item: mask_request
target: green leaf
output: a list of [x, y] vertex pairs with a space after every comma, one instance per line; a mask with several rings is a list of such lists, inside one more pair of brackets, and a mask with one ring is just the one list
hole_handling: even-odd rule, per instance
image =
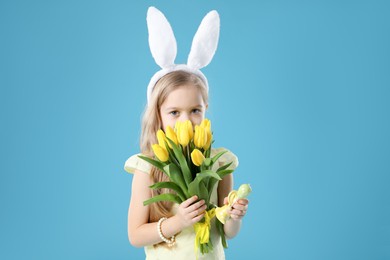
[[180, 165], [181, 171], [182, 169], [184, 179], [187, 186], [189, 185], [189, 184], [192, 180], [192, 176], [186, 160], [181, 149], [173, 141], [169, 139], [167, 139], [170, 143], [174, 152], [175, 155]]
[[211, 166], [224, 154], [228, 152], [229, 151], [226, 150], [222, 151], [216, 154], [211, 160], [212, 162], [211, 161]]
[[220, 171], [227, 169], [233, 162], [233, 161], [229, 163], [220, 167], [219, 169], [218, 167], [217, 173]]
[[142, 155], [138, 155], [138, 157], [146, 161], [156, 167], [162, 171], [166, 173], [164, 170], [164, 168], [165, 164], [160, 162], [160, 161], [155, 160], [148, 157]]
[[204, 160], [202, 165], [207, 166], [205, 167], [209, 167], [211, 165], [212, 161], [210, 158], [205, 158], [205, 160]]
[[211, 146], [205, 151], [204, 152], [204, 156], [207, 158], [211, 157], [210, 156], [211, 150]]
[[189, 144], [190, 150], [191, 151], [193, 151], [195, 148], [194, 142], [191, 140]]
[[[179, 165], [179, 163], [175, 156], [174, 151], [173, 153], [172, 147], [171, 149], [166, 141], [165, 144], [167, 150], [169, 154], [169, 159], [170, 157], [171, 162], [175, 163], [178, 167]], [[169, 143], [169, 141], [173, 142], [172, 140], [167, 137], [166, 137], [168, 141]]]
[[188, 188], [183, 177], [183, 175], [180, 168], [175, 164], [173, 163], [171, 163], [163, 168], [169, 173], [170, 180], [179, 186], [183, 192], [186, 198], [188, 198], [188, 191], [187, 193]]
[[[235, 170], [218, 170], [217, 173], [220, 177], [221, 179], [225, 177], [227, 175], [233, 172]], [[216, 179], [210, 179], [207, 188], [208, 186], [208, 190], [211, 191], [214, 189], [214, 187], [218, 180]], [[209, 196], [211, 196], [211, 192], [210, 192]], [[210, 201], [210, 197], [209, 198]]]
[[219, 181], [216, 179], [210, 179], [207, 186], [209, 191], [209, 194], [208, 201], [210, 201], [212, 192], [214, 188], [215, 184]]
[[206, 178], [213, 178], [219, 180], [221, 180], [221, 177], [215, 172], [211, 170], [206, 170], [204, 171], [203, 171], [197, 174], [195, 180], [198, 179], [200, 180], [198, 181], [200, 181]]
[[224, 226], [216, 217], [215, 224], [218, 232], [221, 237], [221, 241], [224, 248], [228, 248], [228, 246], [225, 235], [224, 228]]
[[210, 146], [205, 152], [205, 156], [206, 158], [210, 158], [211, 152], [211, 147], [212, 147], [214, 142], [215, 142], [214, 138], [211, 142]]
[[[206, 205], [208, 204], [209, 200], [209, 192], [205, 183], [204, 182], [200, 182], [199, 185], [199, 199], [204, 199], [206, 203]], [[211, 191], [210, 192], [211, 194]]]
[[212, 239], [210, 239], [208, 245], [209, 243], [209, 248], [211, 252], [213, 249]]
[[219, 175], [221, 179], [227, 175], [232, 173], [233, 172], [235, 171], [233, 170], [221, 170], [223, 171], [219, 171], [218, 174]]
[[189, 197], [196, 195], [199, 195], [200, 192], [199, 187], [199, 181], [194, 180], [194, 181], [189, 184], [188, 187], [188, 191]]
[[[211, 179], [212, 180], [221, 180], [220, 176], [216, 173], [210, 170], [206, 170], [197, 174], [195, 179], [188, 186], [188, 191], [190, 196], [196, 195], [200, 196], [202, 193], [206, 201], [209, 201], [210, 195], [212, 191], [213, 190], [208, 189], [208, 185], [206, 185], [204, 181]], [[207, 194], [204, 193], [206, 190]], [[204, 188], [202, 186], [203, 184]]]
[[150, 186], [150, 188], [154, 189], [158, 189], [165, 188], [170, 189], [176, 192], [179, 197], [180, 197], [181, 201], [182, 202], [186, 200], [186, 198], [182, 190], [176, 183], [172, 182], [159, 182]]
[[180, 198], [176, 195], [174, 194], [164, 193], [166, 194], [161, 194], [153, 197], [143, 202], [144, 207], [145, 206], [148, 205], [152, 203], [163, 201], [170, 201], [175, 203], [180, 204], [181, 202]]

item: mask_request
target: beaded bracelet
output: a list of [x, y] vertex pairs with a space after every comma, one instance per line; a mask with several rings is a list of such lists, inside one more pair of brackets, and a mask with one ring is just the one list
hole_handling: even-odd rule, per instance
[[157, 224], [157, 230], [160, 237], [164, 242], [168, 244], [169, 247], [172, 247], [175, 243], [175, 238], [174, 234], [170, 239], [168, 239], [163, 235], [161, 227], [163, 221], [167, 220], [167, 218], [165, 217], [161, 217], [163, 218], [160, 218]]

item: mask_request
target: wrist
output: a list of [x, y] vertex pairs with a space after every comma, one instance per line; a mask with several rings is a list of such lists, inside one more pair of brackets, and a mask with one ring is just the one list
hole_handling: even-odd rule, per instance
[[242, 218], [237, 219], [233, 218], [230, 217], [226, 222], [226, 223], [230, 222], [228, 223], [235, 224], [241, 224], [242, 220]]
[[241, 220], [230, 219], [228, 220], [227, 220], [224, 226], [224, 229], [225, 235], [227, 239], [231, 239], [235, 237], [238, 233], [241, 227]]
[[177, 215], [177, 214], [169, 218], [175, 225], [176, 229], [177, 229], [177, 233], [181, 231], [185, 228], [186, 228], [186, 226], [182, 219], [181, 219], [179, 215]]
[[157, 226], [157, 231], [161, 240], [166, 243], [169, 247], [171, 247], [175, 245], [175, 235], [168, 237], [164, 234], [162, 227], [163, 222], [164, 222], [169, 218], [163, 217], [158, 221]]

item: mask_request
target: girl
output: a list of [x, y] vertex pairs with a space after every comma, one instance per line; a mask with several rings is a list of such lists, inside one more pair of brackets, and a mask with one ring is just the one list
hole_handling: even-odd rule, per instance
[[[194, 252], [195, 233], [192, 226], [203, 218], [206, 207], [203, 201], [194, 196], [179, 205], [166, 202], [153, 203], [147, 206], [142, 206], [144, 201], [159, 193], [166, 192], [166, 190], [154, 191], [148, 187], [156, 182], [167, 181], [167, 176], [141, 159], [137, 155], [133, 155], [125, 162], [125, 170], [134, 174], [132, 182], [132, 188], [130, 204], [128, 214], [128, 234], [131, 245], [138, 247], [145, 247], [146, 259], [225, 259], [224, 253], [220, 238], [215, 228], [214, 219], [211, 224], [210, 238], [214, 247], [213, 251], [203, 255], [199, 252]], [[194, 126], [200, 124], [204, 118], [208, 103], [208, 88], [207, 81], [204, 76], [199, 70], [195, 70], [187, 65], [171, 66], [171, 71], [159, 71], [152, 79], [148, 88], [148, 103], [142, 119], [142, 130], [140, 144], [141, 154], [153, 157], [151, 145], [157, 143], [156, 132], [160, 129], [165, 130], [167, 126], [174, 128], [176, 121], [190, 120]], [[239, 232], [242, 219], [245, 215], [248, 207], [248, 200], [240, 199], [230, 211], [231, 217], [223, 227], [227, 238], [232, 238]], [[219, 206], [227, 202], [227, 195], [232, 190], [233, 178], [231, 174], [223, 178], [215, 187], [212, 193], [210, 202]], [[234, 161], [229, 168], [234, 169], [238, 164], [237, 157], [228, 150], [214, 166], [217, 168], [221, 165]], [[212, 149], [212, 156], [223, 149]], [[158, 12], [157, 8], [151, 11]]]

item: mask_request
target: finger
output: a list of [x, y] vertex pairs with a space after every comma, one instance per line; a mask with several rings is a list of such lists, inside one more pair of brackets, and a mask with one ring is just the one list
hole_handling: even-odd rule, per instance
[[236, 203], [236, 204], [233, 205], [232, 209], [243, 210], [247, 210], [247, 205], [244, 205]]
[[188, 209], [187, 212], [191, 212], [198, 209], [199, 208], [203, 206], [205, 202], [204, 200], [200, 200], [200, 201], [195, 203], [191, 205], [186, 209]]
[[223, 204], [224, 202], [224, 205], [226, 205], [228, 204], [228, 197], [225, 197], [224, 200]]
[[184, 208], [186, 208], [197, 200], [199, 198], [195, 195], [190, 198], [181, 203], [181, 206]]
[[204, 217], [205, 213], [204, 213], [200, 215], [195, 217], [191, 220], [193, 224], [194, 223], [197, 223], [198, 222]]
[[243, 216], [247, 213], [245, 212], [247, 211], [243, 210], [234, 209], [230, 211], [230, 214], [233, 215], [239, 216]]
[[234, 215], [234, 214], [230, 216], [232, 219], [237, 220], [241, 220], [243, 217], [244, 216]]
[[205, 206], [204, 204], [203, 206], [193, 211], [188, 214], [189, 218], [193, 219], [193, 218], [198, 216], [204, 213], [207, 208], [206, 204]]
[[242, 205], [248, 205], [249, 204], [249, 200], [247, 199], [239, 199], [237, 202]]

